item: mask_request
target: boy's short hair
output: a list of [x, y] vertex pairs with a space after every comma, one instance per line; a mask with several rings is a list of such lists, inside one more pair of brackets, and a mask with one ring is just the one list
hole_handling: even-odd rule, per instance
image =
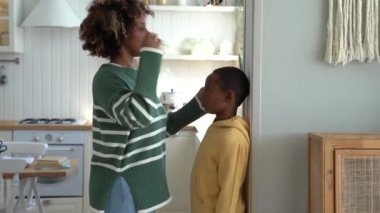
[[224, 91], [230, 90], [234, 92], [236, 99], [236, 107], [240, 106], [244, 99], [248, 96], [250, 87], [249, 85], [249, 81], [246, 75], [241, 69], [234, 67], [222, 67], [213, 71], [213, 73], [217, 74], [219, 76], [220, 84], [221, 89]]

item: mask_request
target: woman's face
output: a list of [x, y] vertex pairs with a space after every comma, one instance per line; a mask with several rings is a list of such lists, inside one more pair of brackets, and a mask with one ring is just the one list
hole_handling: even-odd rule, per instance
[[142, 17], [136, 18], [134, 26], [131, 28], [127, 34], [127, 38], [125, 42], [125, 46], [132, 56], [135, 57], [140, 55], [140, 49], [142, 48], [142, 44], [145, 36], [148, 32], [147, 28], [146, 27], [146, 17], [144, 14]]

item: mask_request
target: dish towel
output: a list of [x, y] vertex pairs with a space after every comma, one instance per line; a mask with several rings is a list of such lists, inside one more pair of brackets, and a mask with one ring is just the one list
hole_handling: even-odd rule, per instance
[[344, 65], [352, 61], [369, 62], [376, 60], [380, 63], [379, 44], [379, 0], [329, 0], [329, 11], [327, 27], [327, 37], [325, 59], [328, 63], [336, 65], [340, 64]]

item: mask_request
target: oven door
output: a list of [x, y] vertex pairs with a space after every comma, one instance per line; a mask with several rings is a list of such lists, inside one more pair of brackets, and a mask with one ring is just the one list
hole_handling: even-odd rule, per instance
[[44, 155], [49, 155], [66, 156], [71, 159], [75, 159], [77, 162], [77, 168], [75, 172], [68, 177], [46, 178], [38, 178], [37, 183], [37, 187], [41, 197], [76, 197], [74, 196], [82, 197], [83, 193], [83, 150], [83, 145], [77, 145], [79, 144], [71, 145], [57, 145], [49, 144], [48, 150]]

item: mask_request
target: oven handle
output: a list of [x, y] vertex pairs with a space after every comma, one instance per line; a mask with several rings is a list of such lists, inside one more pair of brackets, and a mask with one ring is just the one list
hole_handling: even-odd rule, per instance
[[66, 148], [54, 148], [50, 146], [49, 148], [48, 146], [48, 150], [61, 151], [75, 151], [75, 148], [74, 147]]

